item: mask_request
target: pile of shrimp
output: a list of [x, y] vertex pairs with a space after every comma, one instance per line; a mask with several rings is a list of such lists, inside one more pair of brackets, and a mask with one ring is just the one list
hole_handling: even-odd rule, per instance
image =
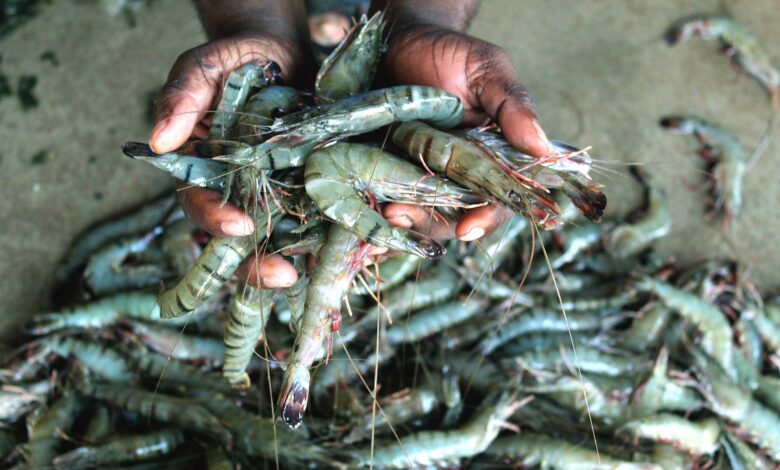
[[[283, 387], [299, 326], [291, 296], [271, 290], [257, 291], [231, 279], [191, 315], [170, 319], [152, 315], [158, 301], [150, 269], [145, 289], [118, 282], [98, 295], [84, 287], [91, 299], [58, 311], [34, 315], [23, 333], [34, 337], [16, 350], [0, 368], [0, 441], [3, 467], [103, 468], [142, 464], [175, 468], [343, 468], [502, 467], [663, 469], [668, 468], [776, 468], [780, 463], [780, 297], [765, 301], [732, 263], [715, 259], [681, 269], [655, 255], [652, 246], [672, 228], [666, 196], [649, 175], [635, 167], [633, 174], [646, 191], [645, 203], [625, 220], [587, 221], [562, 192], [554, 195], [566, 224], [545, 232], [520, 215], [478, 244], [448, 243], [448, 254], [436, 263], [407, 253], [375, 264], [381, 283], [355, 282], [346, 287], [351, 316], [327, 340], [331, 352], [323, 351], [312, 362], [311, 404], [302, 423], [293, 432], [278, 413], [276, 393]], [[84, 263], [88, 266], [123, 240], [145, 239], [157, 232], [163, 237], [181, 222], [169, 197], [90, 230], [76, 244], [61, 272]], [[137, 260], [186, 258], [205, 244], [208, 237], [192, 227], [177, 230], [181, 243], [153, 243], [133, 254]], [[238, 373], [256, 387], [236, 388], [235, 369], [227, 366], [248, 351], [249, 359]], [[352, 234], [340, 229], [338, 249], [345, 250]], [[248, 336], [257, 315], [261, 335]], [[139, 265], [130, 262], [123, 270], [135, 272]], [[159, 266], [175, 271], [173, 262]], [[277, 227], [298, 227], [283, 221]]]

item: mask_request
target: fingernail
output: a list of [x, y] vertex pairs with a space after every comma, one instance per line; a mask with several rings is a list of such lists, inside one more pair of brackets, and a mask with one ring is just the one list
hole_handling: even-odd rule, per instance
[[290, 281], [284, 276], [280, 276], [276, 274], [271, 274], [266, 276], [262, 277], [262, 282], [266, 287], [271, 288], [282, 288], [289, 287], [291, 284], [287, 281]]
[[466, 234], [460, 237], [460, 240], [470, 242], [478, 239], [485, 235], [485, 231], [482, 227], [474, 227], [469, 230]]
[[405, 215], [397, 215], [397, 216], [387, 219], [390, 224], [397, 227], [406, 228], [410, 228], [413, 226], [413, 222], [411, 218]]
[[166, 118], [155, 125], [150, 135], [150, 143], [153, 148], [153, 150], [158, 151], [162, 150], [162, 152], [169, 150], [166, 145], [168, 140], [165, 131], [170, 123], [170, 118]]
[[225, 222], [220, 225], [221, 230], [227, 235], [232, 236], [245, 236], [251, 234], [254, 230], [253, 223], [247, 218], [237, 221]]
[[535, 119], [532, 123], [534, 128], [536, 132], [536, 137], [533, 142], [528, 142], [530, 144], [544, 148], [546, 155], [553, 151], [551, 145], [549, 142], [548, 138], [538, 122]]

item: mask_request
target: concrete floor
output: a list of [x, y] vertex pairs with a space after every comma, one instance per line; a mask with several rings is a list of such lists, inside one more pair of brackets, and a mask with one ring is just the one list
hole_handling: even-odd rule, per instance
[[[708, 257], [736, 257], [761, 289], [771, 289], [780, 284], [780, 252], [776, 249], [780, 200], [780, 186], [776, 182], [778, 143], [747, 177], [744, 214], [728, 233], [703, 219], [703, 195], [690, 188], [703, 180], [702, 168], [690, 139], [666, 134], [656, 125], [660, 115], [689, 112], [722, 124], [752, 145], [764, 128], [768, 107], [766, 95], [751, 79], [735, 80], [737, 74], [713, 44], [696, 40], [677, 48], [666, 47], [661, 38], [668, 25], [678, 18], [695, 13], [720, 11], [720, 1], [562, 0], [486, 0], [470, 32], [506, 48], [537, 103], [542, 123], [550, 136], [581, 146], [591, 145], [604, 170], [596, 177], [606, 185], [611, 213], [623, 214], [639, 201], [634, 184], [624, 171], [627, 162], [639, 162], [664, 185], [671, 199], [675, 226], [672, 234], [659, 244], [659, 251], [684, 263]], [[42, 104], [35, 110], [22, 112], [16, 98], [0, 99], [0, 290], [0, 333], [9, 336], [31, 313], [48, 308], [54, 267], [75, 236], [91, 223], [141, 202], [172, 185], [161, 173], [124, 157], [119, 149], [124, 140], [144, 140], [150, 127], [146, 118], [148, 95], [161, 85], [178, 54], [204, 40], [191, 3], [179, 0], [154, 3], [137, 14], [137, 26], [131, 29], [123, 18], [111, 18], [91, 2], [59, 1], [44, 7], [40, 15], [0, 42], [0, 68], [14, 83], [19, 75], [38, 75], [36, 94]], [[767, 47], [780, 44], [775, 0], [754, 0], [750, 2], [729, 2], [733, 15], [749, 26]], [[59, 63], [56, 67], [38, 57], [45, 51], [53, 50]], [[780, 46], [769, 49], [773, 59], [780, 65]], [[48, 152], [44, 163], [34, 164], [40, 151]]]

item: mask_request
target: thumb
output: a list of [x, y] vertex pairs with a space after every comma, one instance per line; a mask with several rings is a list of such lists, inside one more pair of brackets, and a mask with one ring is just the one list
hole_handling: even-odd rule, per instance
[[545, 133], [538, 122], [532, 99], [526, 89], [519, 80], [509, 58], [504, 53], [498, 53], [499, 57], [486, 61], [480, 67], [486, 67], [480, 79], [478, 98], [482, 108], [500, 127], [507, 140], [516, 148], [532, 156], [540, 158], [549, 154], [552, 149]]

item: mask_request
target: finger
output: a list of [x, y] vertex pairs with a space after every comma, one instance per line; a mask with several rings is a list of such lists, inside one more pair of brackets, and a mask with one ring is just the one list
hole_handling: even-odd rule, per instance
[[279, 254], [254, 254], [243, 261], [236, 272], [240, 278], [244, 279], [250, 284], [256, 287], [263, 288], [284, 288], [289, 287], [298, 280], [297, 272], [293, 265], [287, 261]]
[[396, 203], [386, 204], [383, 210], [383, 214], [390, 224], [398, 227], [412, 229], [422, 234], [437, 240], [446, 240], [455, 237], [455, 223], [449, 220], [431, 208], [410, 204]]
[[[166, 84], [155, 102], [156, 124], [150, 136], [150, 145], [155, 152], [162, 153], [169, 152], [179, 147], [188, 139], [196, 125], [211, 108], [222, 87], [223, 82], [231, 71], [241, 65], [254, 61], [262, 61], [275, 60], [280, 67], [283, 75], [296, 73], [298, 58], [293, 54], [294, 46], [279, 39], [252, 37], [244, 37], [213, 42], [186, 52], [178, 58], [171, 71]], [[269, 57], [269, 52], [274, 53], [273, 57]]]
[[511, 218], [513, 214], [511, 210], [500, 204], [491, 204], [467, 211], [467, 214], [460, 219], [455, 230], [456, 237], [463, 241], [474, 241], [490, 234], [505, 222]]
[[525, 87], [521, 84], [508, 56], [498, 47], [488, 43], [475, 47], [473, 62], [477, 64], [471, 74], [470, 85], [478, 98], [481, 108], [498, 124], [509, 142], [518, 149], [535, 157], [544, 157], [552, 151], [548, 138], [538, 122], [532, 99]]
[[222, 205], [222, 194], [208, 189], [179, 185], [178, 196], [179, 202], [186, 215], [196, 224], [215, 236], [243, 236], [251, 234], [254, 230], [254, 222], [237, 207], [229, 203]]

